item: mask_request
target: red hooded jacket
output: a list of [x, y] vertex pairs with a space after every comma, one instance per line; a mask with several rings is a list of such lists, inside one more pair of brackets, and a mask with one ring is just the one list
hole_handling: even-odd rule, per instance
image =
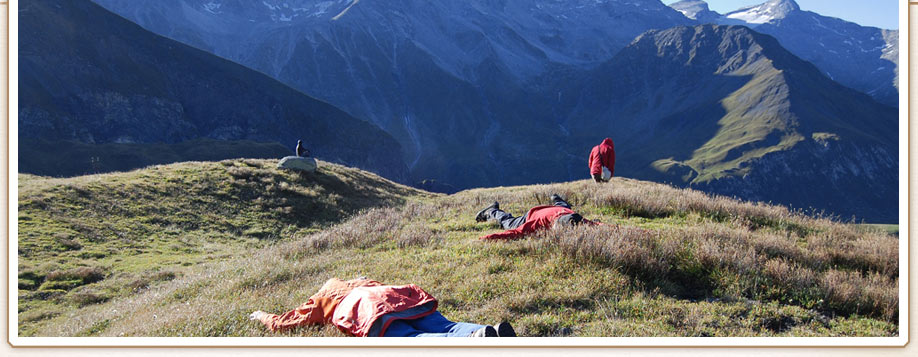
[[346, 333], [356, 336], [382, 336], [391, 322], [397, 319], [416, 319], [430, 314], [437, 310], [437, 300], [418, 286], [411, 284], [400, 286], [383, 285], [379, 282], [367, 279], [357, 279], [345, 281], [334, 278], [328, 280], [318, 292], [297, 308], [280, 315], [267, 314], [259, 319], [272, 332], [309, 324], [333, 324]]
[[602, 143], [592, 148], [589, 158], [590, 175], [601, 175], [603, 166], [609, 169], [614, 177], [615, 154], [614, 143], [610, 138], [606, 138], [601, 142]]
[[436, 311], [438, 303], [436, 299], [415, 284], [410, 284], [401, 286], [371, 286], [354, 288], [340, 303], [334, 311], [333, 322], [336, 327], [348, 334], [360, 337], [382, 337], [392, 321], [400, 319], [415, 319], [429, 315]]
[[[550, 205], [552, 206], [540, 206], [534, 207], [528, 211], [525, 222], [517, 228], [498, 233], [488, 235], [478, 238], [482, 240], [511, 239], [515, 239], [534, 232], [537, 230], [551, 228], [555, 221], [561, 216], [576, 213], [572, 210], [564, 207]], [[593, 225], [598, 224], [584, 218], [581, 223]]]

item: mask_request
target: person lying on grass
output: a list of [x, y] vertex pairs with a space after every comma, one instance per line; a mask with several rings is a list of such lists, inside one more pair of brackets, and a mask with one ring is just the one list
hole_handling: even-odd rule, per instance
[[565, 225], [572, 226], [582, 224], [599, 225], [603, 223], [590, 221], [573, 211], [570, 205], [557, 194], [551, 194], [552, 205], [532, 207], [524, 216], [516, 217], [501, 210], [498, 201], [476, 213], [476, 221], [483, 222], [490, 219], [498, 222], [507, 231], [486, 235], [478, 239], [482, 240], [515, 239], [534, 232], [537, 230], [550, 228], [556, 225]]
[[421, 288], [413, 284], [394, 286], [363, 278], [345, 281], [332, 277], [320, 289], [304, 303], [295, 309], [278, 315], [255, 311], [249, 316], [253, 320], [258, 320], [270, 330], [274, 332], [309, 324], [332, 324], [343, 332], [353, 336], [365, 337], [516, 337], [515, 331], [509, 323], [505, 322], [492, 326], [461, 322], [452, 322], [437, 311], [438, 301]]

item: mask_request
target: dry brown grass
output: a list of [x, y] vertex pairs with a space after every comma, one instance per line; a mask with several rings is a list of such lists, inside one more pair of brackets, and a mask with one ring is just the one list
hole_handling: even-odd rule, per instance
[[763, 272], [765, 276], [773, 281], [781, 282], [788, 288], [795, 291], [803, 291], [814, 287], [817, 282], [817, 277], [815, 271], [783, 258], [768, 259], [763, 266]]
[[898, 238], [878, 232], [858, 232], [851, 227], [838, 225], [831, 225], [824, 231], [818, 232], [807, 237], [807, 245], [812, 260], [827, 266], [846, 266], [863, 271], [874, 271], [890, 277], [898, 276]]
[[373, 208], [342, 224], [333, 227], [320, 233], [301, 238], [297, 249], [291, 250], [292, 254], [307, 252], [318, 252], [333, 248], [358, 247], [368, 247], [388, 238], [391, 238], [401, 223], [401, 216], [398, 209], [392, 208]]
[[[256, 309], [279, 313], [301, 304], [329, 278], [366, 276], [388, 283], [416, 283], [438, 297], [444, 314], [454, 320], [486, 323], [509, 320], [526, 336], [894, 336], [898, 313], [898, 243], [895, 237], [875, 232], [862, 232], [826, 218], [812, 219], [780, 207], [737, 201], [651, 183], [616, 178], [611, 186], [582, 181], [560, 184], [480, 189], [368, 209], [323, 230], [284, 230], [275, 244], [188, 268], [153, 285], [154, 276], [131, 277], [138, 282], [132, 295], [105, 300], [105, 291], [81, 288], [67, 298], [86, 302], [72, 318], [51, 314], [25, 313], [23, 319], [51, 321], [42, 335], [159, 336], [272, 336], [260, 324], [247, 320], [247, 314]], [[604, 221], [605, 225], [547, 230], [518, 241], [482, 242], [476, 238], [501, 229], [473, 221], [474, 213], [495, 200], [510, 213], [521, 214], [534, 205], [547, 204], [551, 193], [561, 193], [584, 217]], [[272, 185], [252, 204], [275, 208], [288, 206], [272, 193], [306, 192], [304, 186], [278, 179], [268, 182], [262, 173], [242, 167], [227, 176], [252, 185]], [[343, 336], [332, 327], [303, 327], [279, 336]], [[331, 201], [348, 199], [347, 195], [334, 197], [335, 192], [325, 192]]]
[[559, 249], [564, 253], [579, 259], [583, 259], [618, 268], [629, 274], [645, 277], [664, 275], [668, 273], [670, 269], [669, 261], [678, 254], [679, 246], [675, 241], [659, 239], [659, 235], [655, 232], [640, 228], [619, 226], [560, 228], [540, 232], [531, 240], [531, 244], [537, 249], [545, 250], [550, 249]]
[[898, 279], [893, 279], [877, 273], [864, 274], [857, 272], [830, 269], [819, 277], [819, 286], [826, 296], [826, 302], [841, 311], [858, 314], [877, 315], [892, 321], [898, 318], [898, 304], [899, 300], [898, 287]]
[[793, 221], [803, 219], [801, 215], [792, 212], [783, 207], [754, 202], [745, 202], [720, 196], [706, 194], [702, 192], [689, 189], [678, 189], [667, 185], [657, 184], [646, 184], [636, 185], [629, 180], [622, 180], [621, 185], [617, 182], [613, 185], [600, 186], [587, 195], [587, 201], [598, 206], [610, 206], [622, 209], [627, 215], [651, 218], [661, 217], [692, 212], [698, 212], [722, 221], [738, 217], [748, 220], [750, 224], [762, 224], [768, 221], [777, 222], [784, 220]]
[[96, 282], [104, 279], [105, 275], [104, 271], [98, 267], [80, 267], [62, 271], [53, 271], [47, 275], [46, 279], [51, 281], [70, 280], [80, 280], [85, 284]]
[[[752, 231], [745, 227], [734, 228], [709, 222], [703, 225], [652, 230], [620, 226], [583, 227], [547, 230], [533, 237], [528, 244], [543, 250], [554, 247], [571, 256], [614, 267], [638, 279], [663, 288], [665, 292], [695, 299], [714, 296], [727, 299], [773, 299], [809, 308], [826, 309], [835, 313], [868, 315], [892, 321], [898, 318], [898, 279], [889, 275], [897, 257], [897, 249], [888, 247], [888, 237], [863, 236], [849, 241], [852, 245], [840, 244], [833, 248], [820, 244], [797, 245], [794, 238], [776, 236], [772, 233]], [[817, 234], [812, 239], [822, 243], [825, 235]], [[855, 244], [861, 249], [850, 249]]]
[[808, 217], [779, 206], [738, 201], [724, 197], [707, 195], [697, 191], [676, 189], [665, 185], [618, 179], [611, 185], [599, 185], [584, 181], [559, 185], [536, 185], [524, 190], [478, 190], [469, 192], [481, 206], [495, 199], [511, 211], [524, 212], [526, 207], [547, 203], [551, 193], [559, 193], [587, 217], [597, 212], [609, 212], [614, 216], [656, 220], [667, 219], [675, 223], [649, 230], [626, 225], [612, 225], [546, 231], [534, 236], [527, 244], [537, 250], [558, 249], [568, 255], [620, 269], [635, 278], [674, 294], [692, 298], [715, 297], [730, 299], [770, 299], [836, 314], [860, 314], [895, 322], [897, 318], [898, 264], [898, 238], [878, 231], [864, 231], [826, 217]]

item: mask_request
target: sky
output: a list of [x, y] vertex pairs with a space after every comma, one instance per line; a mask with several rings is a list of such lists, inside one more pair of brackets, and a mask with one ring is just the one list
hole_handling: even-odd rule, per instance
[[[905, 0], [795, 0], [802, 10], [815, 12], [825, 16], [835, 17], [862, 25], [890, 29], [898, 29], [898, 10], [899, 2]], [[768, 0], [705, 0], [708, 4], [710, 9], [722, 14], [744, 7], [763, 3]], [[669, 4], [676, 2], [676, 0], [665, 0], [664, 3]]]

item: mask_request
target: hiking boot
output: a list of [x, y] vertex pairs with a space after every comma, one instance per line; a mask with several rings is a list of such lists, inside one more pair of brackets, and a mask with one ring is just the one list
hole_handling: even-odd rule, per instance
[[497, 332], [497, 337], [517, 337], [516, 333], [512, 326], [507, 322], [502, 322], [494, 326], [494, 327]]
[[553, 204], [565, 201], [557, 194], [552, 194], [550, 198]]
[[468, 337], [498, 337], [498, 333], [496, 329], [492, 326], [486, 326], [477, 330]]
[[484, 222], [488, 220], [490, 210], [495, 209], [495, 210], [500, 209], [499, 207], [499, 203], [495, 201], [494, 203], [478, 212], [475, 218], [476, 222]]

